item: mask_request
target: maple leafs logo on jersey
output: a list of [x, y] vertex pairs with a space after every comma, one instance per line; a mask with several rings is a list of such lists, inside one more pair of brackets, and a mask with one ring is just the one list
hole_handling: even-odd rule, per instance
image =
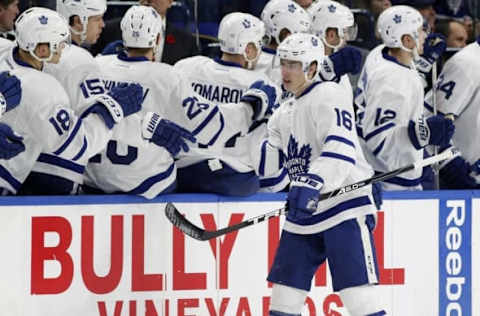
[[48, 23], [48, 18], [46, 16], [42, 15], [43, 16], [39, 17], [39, 20], [40, 24], [45, 25]]
[[393, 19], [393, 21], [397, 24], [401, 23], [402, 19], [402, 17], [400, 15], [396, 14]]
[[243, 26], [247, 29], [251, 27], [251, 22], [249, 20], [245, 19], [244, 19], [243, 23], [242, 21]]
[[329, 12], [334, 13], [336, 12], [336, 6], [332, 4], [332, 6], [331, 4], [328, 8]]
[[295, 12], [296, 8], [297, 7], [293, 4], [289, 4], [288, 7], [288, 11], [292, 13]]
[[312, 149], [309, 144], [302, 145], [299, 151], [298, 141], [294, 137], [293, 135], [290, 135], [288, 146], [287, 160], [286, 165], [290, 177], [294, 176], [301, 173], [307, 173], [309, 168], [311, 156]]

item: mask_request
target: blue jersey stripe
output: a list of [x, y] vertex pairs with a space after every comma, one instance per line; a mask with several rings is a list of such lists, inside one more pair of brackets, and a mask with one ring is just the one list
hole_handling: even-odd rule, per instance
[[209, 114], [204, 120], [201, 124], [198, 125], [192, 133], [195, 135], [199, 134], [205, 127], [213, 118], [219, 111], [218, 107], [216, 106]]
[[268, 141], [266, 140], [262, 143], [261, 150], [261, 157], [259, 165], [259, 175], [263, 175], [265, 174], [265, 170], [266, 152], [266, 148]]
[[85, 173], [84, 172], [85, 166], [78, 164], [68, 160], [63, 159], [59, 157], [49, 154], [41, 153], [36, 161], [40, 162], [45, 163], [66, 169], [81, 174]]
[[220, 121], [221, 125], [219, 129], [212, 139], [211, 139], [207, 145], [211, 146], [212, 145], [214, 144], [219, 137], [225, 126], [224, 118], [222, 114], [220, 112]]
[[322, 152], [322, 154], [320, 156], [326, 157], [343, 160], [351, 163], [355, 165], [355, 160], [352, 158], [347, 156], [332, 152]]
[[17, 180], [7, 169], [0, 165], [0, 177], [2, 178], [11, 185], [14, 189], [18, 191], [20, 188], [22, 184], [22, 183]]
[[383, 141], [377, 146], [373, 152], [373, 155], [376, 156], [378, 155], [383, 148], [383, 147], [385, 143], [385, 139], [383, 139]]
[[367, 141], [373, 137], [395, 126], [395, 123], [391, 122], [387, 124], [382, 126], [379, 128], [371, 132], [365, 136], [365, 140]]
[[138, 186], [136, 188], [129, 191], [128, 194], [140, 195], [144, 193], [149, 190], [152, 186], [161, 181], [167, 178], [172, 174], [175, 169], [175, 165], [176, 164], [172, 163], [167, 170], [163, 172], [149, 178], [145, 180]]
[[283, 168], [281, 173], [278, 177], [272, 178], [268, 178], [260, 179], [260, 186], [261, 188], [274, 186], [282, 182], [284, 179], [288, 174], [287, 170], [284, 168]]
[[74, 156], [72, 160], [75, 161], [76, 161], [81, 158], [82, 154], [83, 155], [86, 150], [88, 146], [88, 142], [86, 137], [84, 137], [84, 141], [82, 147], [78, 153]]
[[330, 135], [326, 137], [325, 142], [326, 143], [330, 141], [336, 141], [341, 142], [350, 146], [354, 148], [355, 148], [355, 146], [353, 142], [346, 138], [341, 136], [335, 135]]

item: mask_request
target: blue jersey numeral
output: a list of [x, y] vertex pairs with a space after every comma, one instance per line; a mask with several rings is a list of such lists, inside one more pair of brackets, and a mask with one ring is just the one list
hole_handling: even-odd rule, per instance
[[187, 108], [187, 117], [191, 120], [193, 119], [203, 111], [209, 108], [209, 104], [205, 103], [198, 103], [198, 99], [195, 97], [188, 97], [182, 102], [182, 106]]
[[396, 116], [396, 112], [393, 111], [388, 109], [384, 110], [380, 109], [382, 108], [377, 108], [377, 110], [374, 124], [375, 126], [379, 126], [386, 122], [390, 120], [393, 120]]
[[339, 111], [341, 110], [337, 108], [333, 109], [335, 110], [337, 119], [337, 126], [341, 127], [342, 126], [346, 128], [347, 130], [351, 131], [352, 129], [352, 117], [351, 113], [345, 110]]
[[80, 86], [82, 93], [85, 98], [88, 98], [93, 95], [99, 95], [105, 93], [105, 89], [103, 84], [100, 79], [88, 79], [90, 80], [86, 80], [80, 84]]
[[69, 129], [70, 125], [70, 118], [68, 112], [62, 109], [56, 115], [49, 118], [49, 122], [53, 125], [56, 131], [59, 135], [63, 135], [63, 133]]

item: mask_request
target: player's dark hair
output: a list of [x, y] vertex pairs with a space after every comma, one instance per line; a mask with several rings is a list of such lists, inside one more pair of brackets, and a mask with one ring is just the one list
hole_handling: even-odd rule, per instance
[[6, 8], [11, 4], [16, 1], [14, 0], [0, 0], [0, 6], [4, 8]]

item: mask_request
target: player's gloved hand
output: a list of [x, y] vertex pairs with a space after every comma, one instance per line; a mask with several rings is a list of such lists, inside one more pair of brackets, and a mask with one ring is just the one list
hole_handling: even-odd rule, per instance
[[290, 185], [290, 190], [287, 199], [288, 217], [292, 219], [301, 219], [311, 217], [315, 211], [316, 212], [319, 201], [319, 194], [323, 184], [323, 180], [318, 176], [314, 174], [304, 173], [305, 174], [300, 174], [294, 177]]
[[97, 104], [94, 109], [93, 112], [97, 113], [102, 116], [108, 128], [112, 129], [114, 124], [120, 122], [123, 118], [140, 111], [143, 100], [143, 88], [138, 84], [129, 84], [127, 85], [118, 85], [106, 94], [102, 95], [97, 98]]
[[432, 33], [426, 38], [423, 49], [423, 54], [420, 55], [419, 58], [414, 61], [417, 69], [422, 73], [426, 74], [430, 72], [433, 65], [443, 54], [447, 48], [446, 41], [445, 37], [441, 34], [437, 33]]
[[248, 103], [252, 107], [253, 113], [253, 120], [260, 120], [267, 117], [273, 113], [273, 110], [279, 106], [277, 102], [277, 96], [275, 87], [267, 84], [263, 80], [259, 80], [254, 82], [244, 94], [240, 100], [242, 102]]
[[475, 177], [479, 175], [480, 167], [479, 169], [480, 160], [475, 163], [471, 166], [462, 156], [457, 156], [445, 164], [441, 166], [440, 172], [440, 176], [442, 188], [447, 189], [474, 189], [479, 187]]
[[381, 184], [378, 182], [372, 184], [372, 194], [376, 208], [378, 209], [376, 210], [381, 210], [381, 206], [383, 203], [383, 190]]
[[143, 119], [142, 128], [142, 136], [159, 146], [165, 148], [174, 158], [182, 149], [185, 153], [189, 151], [189, 147], [186, 141], [189, 141], [195, 144], [196, 139], [191, 132], [168, 120], [160, 118], [159, 114], [152, 112], [148, 112]]
[[21, 99], [22, 93], [21, 83], [19, 79], [15, 75], [11, 75], [8, 71], [0, 72], [0, 117], [4, 113], [14, 108], [19, 105]]
[[115, 55], [124, 50], [123, 40], [117, 40], [112, 42], [111, 42], [105, 46], [106, 47], [102, 50], [101, 55]]
[[346, 46], [329, 56], [325, 58], [319, 68], [319, 75], [322, 80], [329, 81], [334, 80], [348, 73], [355, 74], [359, 73], [361, 69], [361, 62], [362, 58], [361, 54], [359, 50], [355, 48], [350, 46]]
[[12, 129], [8, 125], [4, 123], [0, 123], [0, 159], [11, 159], [25, 150], [25, 146], [22, 141], [23, 137], [15, 135]]
[[455, 131], [455, 127], [452, 120], [441, 115], [437, 115], [426, 118], [423, 116], [419, 118], [418, 122], [409, 121], [408, 132], [409, 138], [416, 149], [420, 149], [428, 145], [435, 145], [445, 147], [448, 145]]

